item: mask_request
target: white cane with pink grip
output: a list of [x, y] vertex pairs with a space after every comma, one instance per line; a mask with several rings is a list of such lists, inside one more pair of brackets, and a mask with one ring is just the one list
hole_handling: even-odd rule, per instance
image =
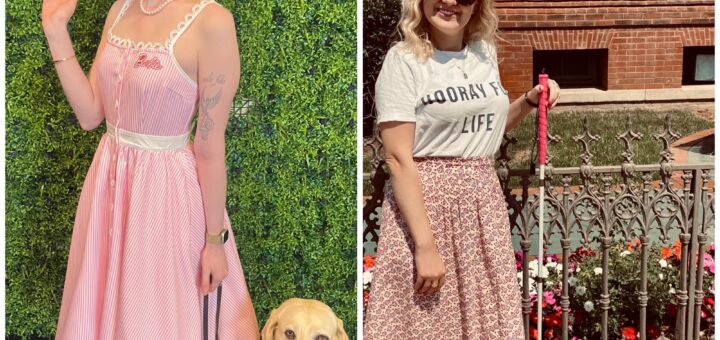
[[538, 240], [538, 274], [539, 278], [537, 292], [538, 309], [537, 314], [537, 323], [538, 339], [542, 340], [542, 324], [543, 318], [542, 309], [543, 287], [543, 262], [544, 256], [543, 252], [544, 248], [543, 228], [544, 224], [544, 198], [545, 190], [544, 175], [546, 160], [547, 132], [547, 116], [548, 92], [548, 74], [541, 73], [539, 76], [539, 82], [543, 89], [539, 96], [538, 109], [538, 158], [540, 170], [539, 175], [539, 193]]

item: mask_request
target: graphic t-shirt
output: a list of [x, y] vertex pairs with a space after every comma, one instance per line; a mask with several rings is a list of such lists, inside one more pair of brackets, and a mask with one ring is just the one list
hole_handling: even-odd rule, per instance
[[452, 52], [435, 50], [433, 56], [424, 61], [420, 60], [411, 52], [394, 45], [388, 52], [376, 83], [375, 99], [378, 123], [392, 121], [416, 122], [413, 157], [473, 157], [494, 155], [502, 142], [510, 100], [500, 82], [495, 49], [485, 42], [475, 42], [466, 46], [462, 51]]

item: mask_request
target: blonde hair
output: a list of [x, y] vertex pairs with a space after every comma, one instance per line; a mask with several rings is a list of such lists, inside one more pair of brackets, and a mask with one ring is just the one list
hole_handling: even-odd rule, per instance
[[[433, 51], [433, 46], [430, 38], [429, 23], [423, 12], [422, 3], [423, 0], [402, 0], [402, 4], [401, 17], [397, 27], [402, 40], [398, 43], [401, 47], [410, 51], [416, 55], [420, 59], [425, 60], [431, 56]], [[498, 22], [498, 18], [495, 9], [494, 0], [477, 0], [474, 10], [471, 17], [464, 30], [463, 41], [467, 44], [477, 41], [484, 41], [494, 47], [497, 36]]]

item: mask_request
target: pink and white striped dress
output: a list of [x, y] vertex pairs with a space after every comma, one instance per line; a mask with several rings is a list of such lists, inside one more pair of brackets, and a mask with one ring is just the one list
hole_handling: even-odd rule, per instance
[[[99, 57], [96, 66], [108, 132], [102, 136], [82, 189], [74, 225], [56, 339], [200, 339], [202, 334], [202, 295], [199, 289], [200, 275], [200, 255], [205, 243], [205, 218], [195, 158], [189, 139], [189, 130], [198, 99], [198, 86], [182, 69], [172, 53], [174, 44], [202, 10], [214, 1], [202, 0], [186, 15], [164, 44], [137, 43], [115, 36], [112, 30], [134, 0], [127, 0], [109, 31], [107, 45]], [[219, 325], [219, 339], [253, 339], [257, 337], [257, 324], [228, 218], [225, 212], [225, 227], [231, 232], [225, 245], [229, 274], [224, 280]], [[211, 293], [209, 305], [210, 338], [215, 338], [215, 293]]]

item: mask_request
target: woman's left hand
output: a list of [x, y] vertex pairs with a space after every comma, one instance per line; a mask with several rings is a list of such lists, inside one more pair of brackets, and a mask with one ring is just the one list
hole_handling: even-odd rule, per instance
[[[548, 79], [548, 85], [549, 89], [548, 96], [548, 109], [554, 108], [560, 96], [560, 88], [557, 82], [551, 79]], [[539, 95], [543, 90], [543, 86], [539, 84], [532, 89], [527, 93], [528, 98], [534, 103], [539, 103]]]
[[200, 288], [203, 295], [206, 295], [214, 291], [225, 277], [227, 276], [228, 270], [227, 262], [224, 248], [224, 244], [206, 244], [201, 253], [201, 283]]

